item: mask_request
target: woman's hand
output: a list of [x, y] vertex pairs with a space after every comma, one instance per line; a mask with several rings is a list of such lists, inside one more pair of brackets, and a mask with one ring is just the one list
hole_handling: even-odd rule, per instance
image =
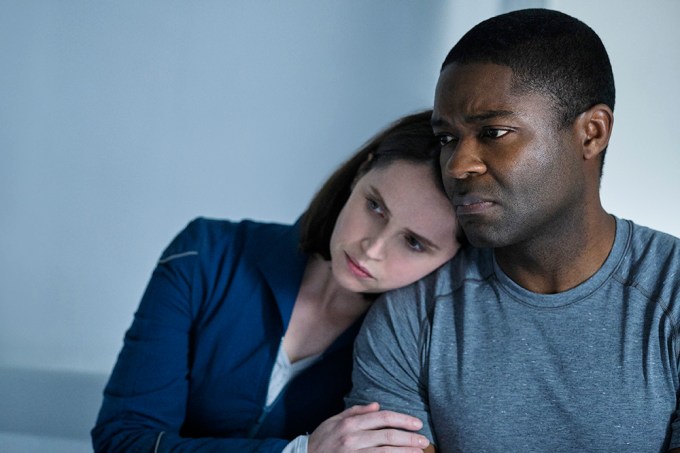
[[368, 453], [374, 451], [384, 453], [421, 453], [429, 444], [428, 438], [414, 432], [422, 427], [422, 422], [415, 417], [391, 411], [381, 410], [377, 402], [362, 406], [354, 406], [321, 423], [308, 439], [308, 453], [336, 452], [340, 453], [353, 452], [359, 450]]

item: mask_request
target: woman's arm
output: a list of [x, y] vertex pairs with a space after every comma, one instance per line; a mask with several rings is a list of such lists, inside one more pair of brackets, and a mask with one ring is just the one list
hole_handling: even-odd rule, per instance
[[196, 284], [198, 255], [195, 238], [200, 235], [200, 222], [192, 222], [173, 242], [166, 250], [153, 273], [130, 328], [126, 333], [123, 347], [104, 393], [104, 399], [92, 437], [95, 451], [203, 451], [281, 451], [289, 441], [281, 439], [239, 439], [210, 437], [190, 438], [179, 436], [187, 414], [191, 349], [190, 344], [196, 309], [192, 304], [192, 290]]

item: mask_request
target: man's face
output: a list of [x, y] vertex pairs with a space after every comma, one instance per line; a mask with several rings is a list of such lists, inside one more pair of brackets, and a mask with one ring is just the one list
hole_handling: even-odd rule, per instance
[[453, 63], [441, 72], [436, 91], [432, 123], [435, 135], [442, 141], [441, 163], [444, 185], [461, 224], [471, 243], [477, 246], [501, 247], [518, 244], [541, 237], [555, 237], [565, 228], [572, 228], [585, 201], [583, 157], [577, 144], [577, 136], [571, 126], [558, 128], [552, 101], [544, 95], [529, 91], [522, 92], [514, 87], [510, 67], [487, 63], [459, 64]]

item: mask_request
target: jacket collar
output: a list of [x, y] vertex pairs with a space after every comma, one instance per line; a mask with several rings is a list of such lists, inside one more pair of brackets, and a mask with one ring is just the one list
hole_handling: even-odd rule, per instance
[[[294, 306], [300, 287], [307, 262], [309, 257], [299, 250], [300, 234], [299, 219], [294, 225], [282, 228], [262, 240], [257, 253], [257, 266], [269, 286], [276, 301], [282, 321], [282, 333], [287, 330]], [[366, 313], [364, 313], [330, 345], [324, 354], [329, 354], [348, 345], [351, 345], [359, 330]]]
[[302, 280], [308, 257], [299, 250], [300, 234], [299, 218], [294, 225], [280, 229], [262, 240], [258, 247], [256, 265], [267, 283], [277, 304], [283, 325], [283, 332], [287, 329]]

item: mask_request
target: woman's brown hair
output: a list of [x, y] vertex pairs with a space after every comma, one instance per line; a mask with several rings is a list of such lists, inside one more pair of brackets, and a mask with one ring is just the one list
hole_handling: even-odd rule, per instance
[[300, 221], [301, 232], [300, 249], [309, 255], [319, 253], [326, 261], [330, 259], [330, 240], [337, 218], [349, 197], [355, 181], [372, 169], [387, 165], [395, 161], [402, 160], [411, 162], [429, 164], [432, 169], [434, 179], [443, 192], [439, 163], [439, 155], [440, 145], [438, 140], [433, 134], [430, 123], [432, 109], [402, 117], [374, 136], [332, 174], [313, 198]]

